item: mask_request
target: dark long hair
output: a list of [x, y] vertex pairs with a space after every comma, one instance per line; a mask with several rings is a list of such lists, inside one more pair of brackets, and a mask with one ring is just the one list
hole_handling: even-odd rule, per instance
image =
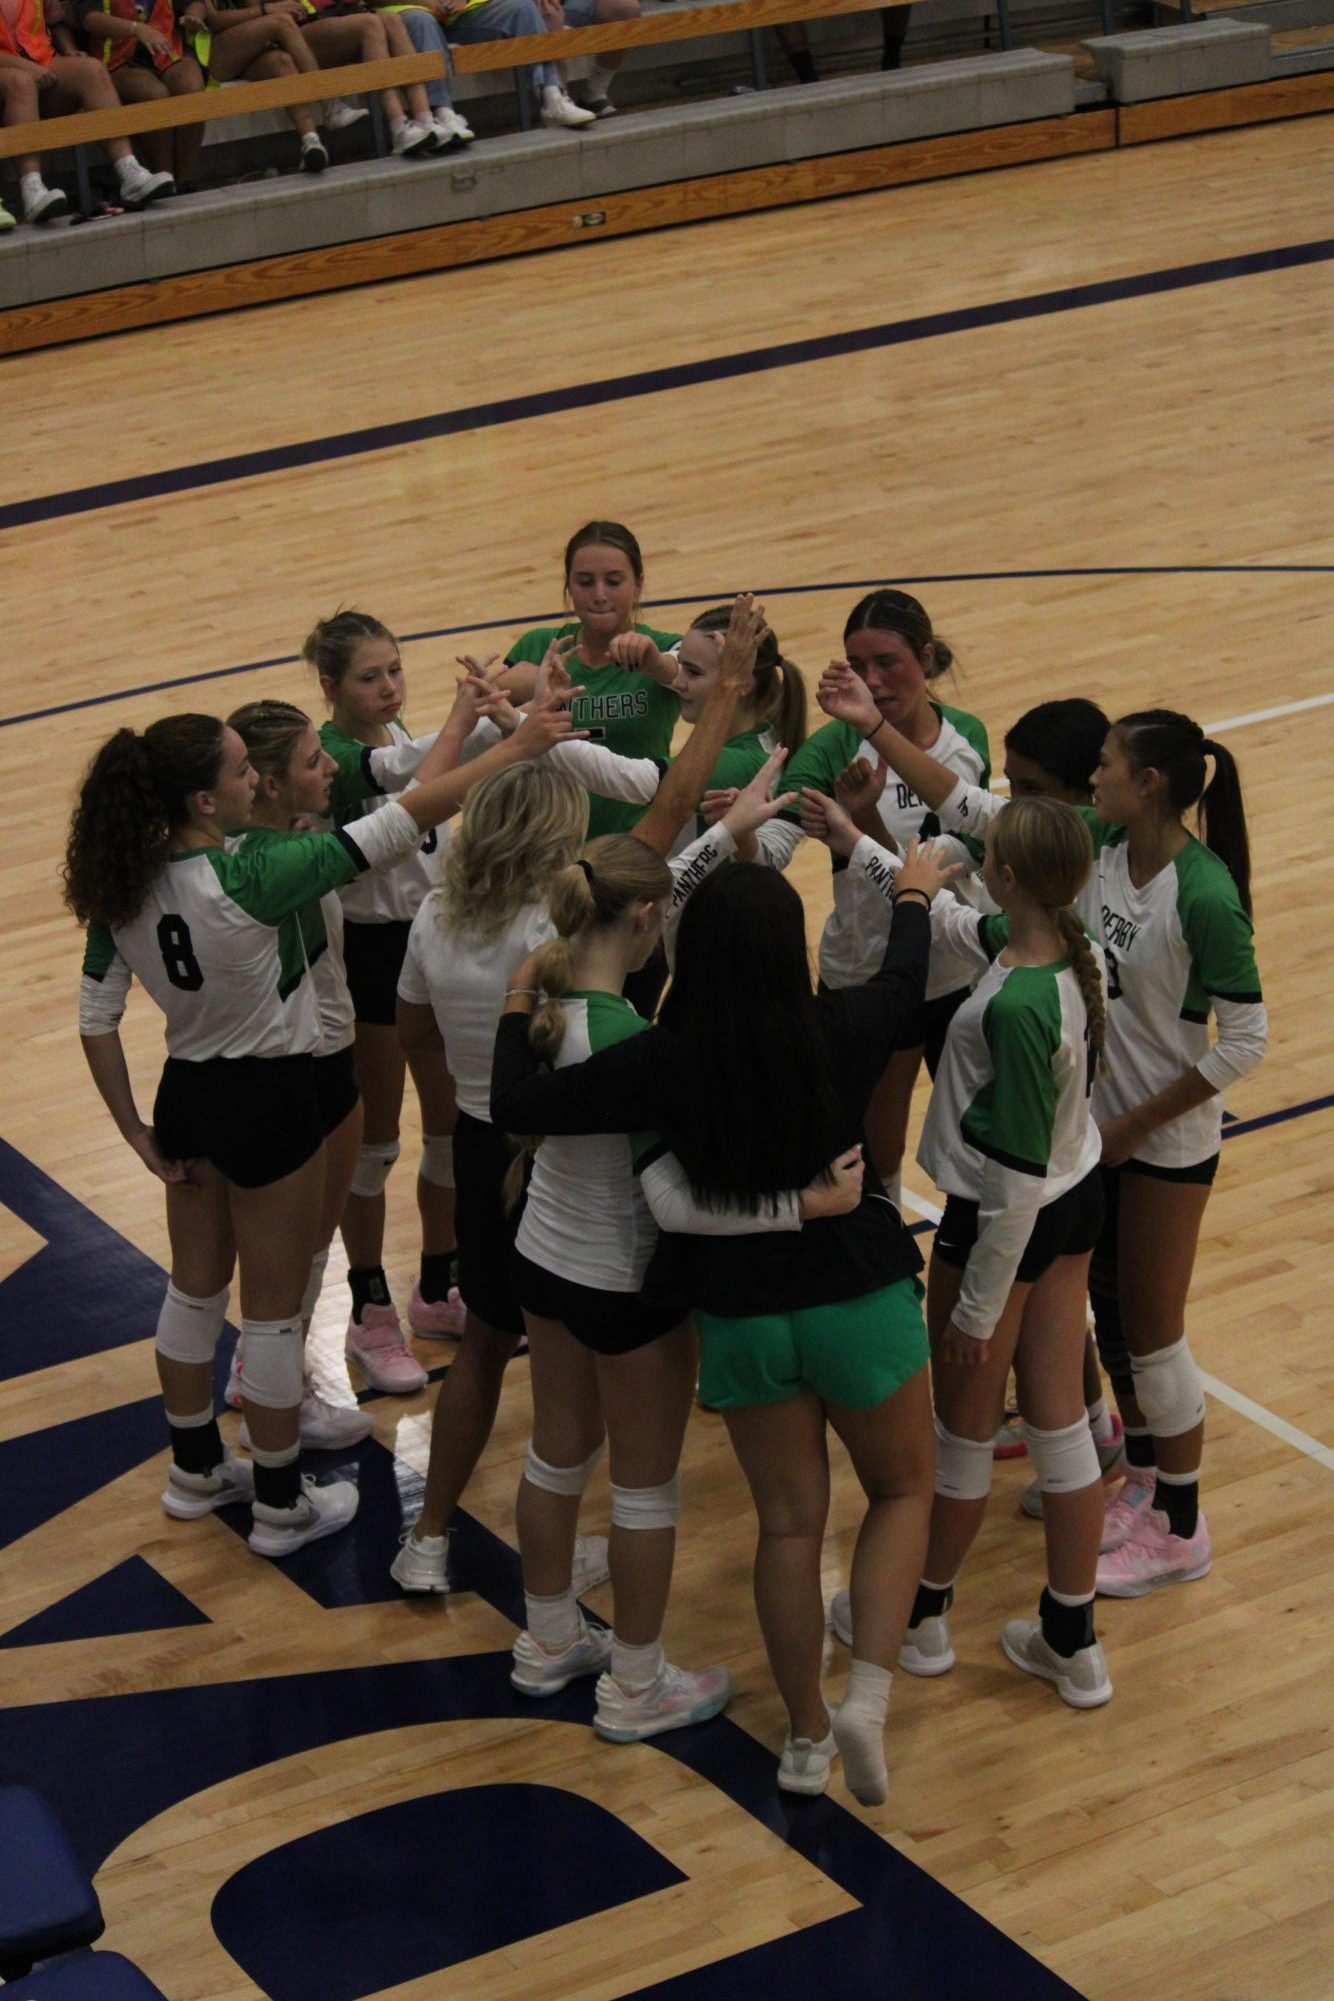
[[780, 872], [753, 864], [734, 864], [702, 883], [685, 907], [678, 930], [674, 980], [660, 1018], [662, 1026], [681, 1038], [695, 1106], [690, 1136], [676, 1148], [698, 1199], [711, 1208], [732, 1201], [754, 1214], [783, 1191], [805, 1186], [830, 1162], [846, 1139], [814, 998], [801, 898]]
[[223, 723], [214, 717], [185, 713], [155, 722], [141, 735], [127, 728], [117, 731], [98, 751], [84, 778], [70, 824], [63, 874], [65, 903], [82, 922], [97, 921], [109, 927], [129, 923], [142, 907], [150, 884], [167, 864], [173, 830], [188, 821], [190, 797], [215, 785], [223, 764]]
[[[1249, 841], [1238, 767], [1230, 752], [1223, 745], [1205, 737], [1200, 725], [1180, 712], [1153, 710], [1121, 717], [1113, 727], [1134, 770], [1158, 770], [1163, 776], [1169, 810], [1178, 817], [1198, 802], [1197, 817], [1201, 838], [1228, 868], [1247, 914], [1251, 914]], [[1206, 758], [1214, 758], [1214, 778], [1206, 785]]]
[[1101, 708], [1084, 698], [1045, 701], [1026, 711], [1005, 735], [1005, 747], [1030, 761], [1085, 801], [1091, 794], [1091, 778], [1111, 724]]

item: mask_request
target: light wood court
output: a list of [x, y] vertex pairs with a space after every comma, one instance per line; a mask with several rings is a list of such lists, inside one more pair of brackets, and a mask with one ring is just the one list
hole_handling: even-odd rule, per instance
[[[1334, 119], [1313, 119], [888, 192], [366, 289], [0, 362], [0, 495], [7, 504], [467, 408], [481, 413], [465, 431], [70, 511], [1, 534], [7, 638], [0, 725], [7, 1072], [2, 1140], [153, 1261], [166, 1258], [159, 1192], [105, 1119], [83, 1070], [73, 1023], [79, 942], [54, 880], [73, 783], [108, 732], [180, 708], [223, 710], [263, 693], [318, 703], [296, 655], [314, 617], [356, 603], [418, 638], [405, 649], [412, 723], [438, 720], [463, 646], [497, 647], [559, 603], [562, 541], [589, 515], [628, 521], [643, 541], [662, 625], [744, 586], [762, 590], [785, 648], [816, 677], [864, 584], [907, 581], [961, 658], [949, 699], [986, 719], [998, 768], [1004, 729], [1035, 699], [1086, 693], [1113, 714], [1159, 702], [1189, 710], [1236, 750], [1247, 792], [1272, 1054], [1228, 1103], [1242, 1123], [1329, 1096], [1331, 663], [1334, 289], [1326, 260], [1153, 291], [496, 423], [483, 406], [658, 368], [1314, 242], [1328, 234]], [[846, 1809], [1092, 2001], [1326, 2001], [1331, 1989], [1329, 1701], [1334, 1409], [1329, 1282], [1334, 1164], [1329, 1106], [1230, 1138], [1205, 1225], [1190, 1334], [1216, 1383], [1205, 1479], [1216, 1561], [1209, 1580], [1099, 1610], [1116, 1700], [1079, 1716], [1002, 1661], [998, 1625], [1037, 1598], [1042, 1537], [1017, 1511], [1025, 1464], [1004, 1465], [953, 1616], [959, 1668], [942, 1683], [894, 1680], [888, 1807]], [[688, 1766], [553, 1722], [487, 1715], [373, 1716], [333, 1748], [256, 1744], [253, 1775], [217, 1780], [126, 1834], [99, 1878], [110, 1934], [177, 2001], [225, 2001], [262, 1992], [213, 1937], [210, 1901], [237, 1868], [311, 1830], [442, 1787], [534, 1781], [604, 1804], [677, 1869], [680, 1883], [393, 1989], [405, 1997], [618, 1996], [849, 1911], [856, 1899]], [[24, 1707], [86, 1704], [289, 1677], [391, 1667], [407, 1688], [434, 1663], [507, 1648], [513, 1627], [483, 1598], [325, 1606], [219, 1524], [166, 1522], [151, 1438], [134, 1464], [0, 1549], [6, 1631], [137, 1555], [212, 1622], [0, 1648], [0, 1702], [21, 1745]], [[736, 1723], [773, 1752], [783, 1736], [750, 1600], [750, 1507], [719, 1419], [697, 1416], [687, 1443], [685, 1516], [667, 1638], [674, 1659], [732, 1664]], [[53, 1362], [48, 1328], [5, 1317], [3, 1390], [0, 1455], [28, 1434], [152, 1395], [151, 1339]], [[467, 1510], [508, 1541], [529, 1404], [521, 1361]], [[376, 1434], [407, 1470], [424, 1468], [431, 1396], [375, 1402]], [[414, 1257], [411, 1113], [391, 1200], [393, 1276], [405, 1289]], [[161, 1062], [159, 1017], [136, 995], [125, 1036], [145, 1105]], [[842, 1465], [826, 1557], [829, 1588], [844, 1582], [856, 1501]], [[317, 1323], [331, 1379], [340, 1378], [347, 1291], [331, 1281]], [[0, 1275], [25, 1268], [43, 1229], [0, 1215]], [[796, 860], [814, 940], [829, 900], [822, 850]], [[118, 1737], [105, 1784], [134, 1758]]]

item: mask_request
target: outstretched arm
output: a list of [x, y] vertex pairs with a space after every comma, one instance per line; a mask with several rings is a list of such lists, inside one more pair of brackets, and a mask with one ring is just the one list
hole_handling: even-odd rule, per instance
[[732, 618], [720, 657], [718, 674], [685, 749], [669, 768], [650, 807], [634, 830], [638, 838], [665, 856], [696, 809], [730, 729], [737, 702], [751, 680], [757, 647], [765, 629], [763, 607], [756, 605], [751, 595], [742, 593], [734, 601]]

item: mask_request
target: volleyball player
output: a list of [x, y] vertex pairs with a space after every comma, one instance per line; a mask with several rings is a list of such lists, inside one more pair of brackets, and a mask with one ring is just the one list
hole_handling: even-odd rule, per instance
[[[878, 713], [969, 782], [985, 786], [991, 774], [986, 730], [976, 715], [935, 701], [931, 687], [953, 665], [953, 651], [935, 631], [923, 605], [908, 593], [885, 587], [862, 598], [848, 615], [843, 636], [846, 662], [865, 685]], [[896, 1206], [900, 1200], [901, 1165], [912, 1091], [924, 1057], [933, 1074], [950, 1017], [969, 991], [969, 966], [942, 941], [933, 942], [926, 994], [919, 1017], [904, 1033], [866, 1110], [867, 1141], [880, 1178]], [[870, 980], [884, 950], [886, 930], [883, 904], [834, 859], [834, 906], [820, 940], [820, 979], [833, 990]], [[858, 728], [836, 718], [810, 736], [789, 767], [789, 784], [834, 797], [838, 775], [858, 760], [876, 761]], [[875, 810], [883, 829], [901, 848], [913, 834], [937, 832], [924, 801], [910, 785], [891, 772]], [[801, 834], [796, 821], [767, 828], [760, 841], [766, 855], [785, 866]], [[967, 862], [966, 850], [951, 848], [952, 859]]]
[[[383, 1266], [386, 1183], [399, 1153], [399, 1125], [406, 1071], [410, 1066], [421, 1109], [423, 1133], [416, 1189], [422, 1232], [421, 1264], [408, 1309], [413, 1332], [424, 1338], [454, 1337], [462, 1330], [462, 1308], [454, 1292], [454, 1178], [451, 1147], [456, 1100], [444, 1059], [425, 1051], [408, 1065], [395, 1029], [396, 989], [412, 919], [439, 876], [440, 842], [434, 831], [398, 869], [353, 883], [343, 892], [346, 971], [356, 1013], [355, 1065], [364, 1107], [364, 1131], [341, 1225], [348, 1261], [352, 1307], [345, 1348], [377, 1389], [409, 1395], [425, 1385], [426, 1373], [408, 1347]], [[381, 620], [349, 609], [317, 624], [303, 647], [333, 713], [320, 730], [321, 743], [336, 764], [330, 810], [336, 826], [378, 809], [412, 780], [430, 740], [411, 738], [401, 719], [406, 684], [398, 643]]]
[[[154, 723], [142, 736], [123, 728], [103, 745], [85, 777], [71, 823], [65, 866], [66, 901], [87, 927], [80, 1005], [81, 1042], [97, 1088], [127, 1142], [166, 1186], [172, 1270], [155, 1344], [173, 1446], [164, 1509], [177, 1518], [195, 1518], [235, 1501], [253, 1501], [252, 1551], [278, 1557], [343, 1526], [356, 1511], [357, 1489], [347, 1482], [315, 1490], [300, 1478], [298, 1431], [303, 1379], [301, 1303], [316, 1245], [325, 1145], [313, 1060], [320, 1027], [297, 913], [372, 863], [390, 864], [453, 809], [471, 784], [524, 753], [519, 737], [462, 774], [451, 773], [348, 832], [295, 835], [241, 854], [226, 844], [247, 823], [257, 780], [241, 738], [216, 718], [184, 714]], [[239, 1258], [246, 1353], [245, 1406], [255, 1471], [224, 1452], [213, 1411], [210, 1377], [233, 1265]], [[150, 1125], [139, 1116], [118, 1030], [133, 973], [166, 1014], [168, 1056]], [[568, 717], [550, 708], [533, 715], [532, 745], [568, 731]]]
[[[1073, 903], [1093, 867], [1093, 843], [1075, 810], [1062, 802], [1030, 797], [1011, 802], [988, 825], [984, 870], [987, 890], [1003, 916], [980, 919], [942, 897], [931, 920], [982, 975], [951, 1021], [917, 1156], [947, 1198], [932, 1250], [927, 1309], [935, 1398], [936, 1488], [926, 1560], [898, 1663], [909, 1672], [934, 1677], [955, 1664], [946, 1618], [957, 1576], [982, 1520], [990, 1488], [993, 1442], [1011, 1366], [1017, 1377], [1025, 1441], [1043, 1493], [1049, 1579], [1036, 1621], [1008, 1621], [1001, 1642], [1015, 1665], [1053, 1682], [1065, 1702], [1082, 1709], [1106, 1702], [1113, 1691], [1093, 1628], [1094, 1579], [1103, 1519], [1102, 1474], [1082, 1401], [1088, 1262], [1102, 1222], [1101, 1141], [1089, 1103], [1106, 1021], [1102, 974]], [[862, 881], [887, 896], [892, 888], [891, 859], [829, 802], [807, 802], [807, 830], [826, 828]], [[835, 1632], [850, 1639], [847, 1596], [837, 1595], [830, 1616]]]

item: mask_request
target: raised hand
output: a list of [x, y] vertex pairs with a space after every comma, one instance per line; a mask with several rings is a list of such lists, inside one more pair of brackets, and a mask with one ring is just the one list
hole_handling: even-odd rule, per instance
[[850, 858], [860, 837], [859, 830], [847, 812], [839, 803], [811, 789], [801, 792], [801, 821], [803, 833], [827, 845], [833, 852]]
[[835, 796], [838, 802], [863, 830], [888, 845], [890, 838], [885, 831], [878, 812], [879, 803], [884, 791], [889, 768], [886, 762], [878, 757], [871, 763], [859, 756], [835, 777]]
[[741, 593], [734, 599], [730, 623], [724, 639], [719, 666], [719, 684], [734, 694], [746, 691], [753, 677], [757, 648], [767, 629], [763, 606], [757, 605], [752, 593]]
[[577, 648], [577, 638], [571, 637], [566, 639], [554, 638], [548, 646], [539, 667], [534, 687], [533, 703], [541, 702], [549, 695], [559, 695], [561, 700], [569, 700], [573, 691], [566, 663]]
[[573, 729], [568, 702], [583, 692], [582, 686], [567, 688], [549, 691], [544, 695], [537, 695], [522, 718], [512, 737], [513, 746], [524, 757], [538, 759], [558, 741], [586, 738], [588, 731]]
[[746, 786], [737, 791], [732, 804], [722, 817], [722, 822], [739, 841], [797, 801], [798, 795], [794, 790], [771, 797], [771, 791], [789, 755], [786, 746], [779, 746], [766, 760]]
[[930, 900], [963, 873], [963, 864], [945, 859], [950, 851], [943, 842], [931, 841], [923, 842], [916, 837], [909, 841], [904, 860], [895, 885], [896, 895], [910, 889], [924, 892]]
[[831, 718], [849, 723], [863, 735], [869, 735], [883, 720], [866, 684], [846, 660], [835, 660], [830, 662], [821, 679], [817, 693], [818, 704]]
[[725, 787], [707, 790], [699, 801], [698, 813], [707, 825], [713, 825], [724, 819], [739, 797], [737, 787]]

